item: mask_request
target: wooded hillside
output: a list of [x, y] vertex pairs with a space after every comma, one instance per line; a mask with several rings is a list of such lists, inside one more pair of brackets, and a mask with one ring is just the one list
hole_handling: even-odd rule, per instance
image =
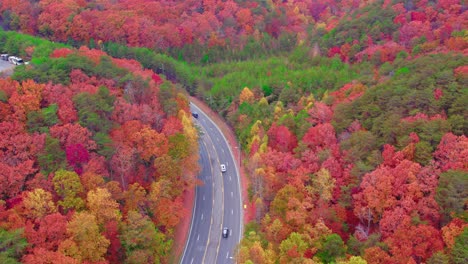
[[[192, 123], [187, 98], [176, 90], [173, 84], [166, 81], [150, 70], [145, 70], [137, 61], [112, 58], [99, 50], [59, 48], [48, 51], [39, 49], [53, 44], [35, 39], [33, 64], [18, 67], [11, 79], [0, 79], [0, 176], [2, 183], [0, 189], [0, 263], [15, 263], [115, 263], [168, 262], [173, 242], [174, 228], [188, 213], [183, 206], [183, 193], [195, 187], [198, 166], [198, 152], [197, 133]], [[0, 36], [2, 40], [21, 39], [20, 35], [2, 32]], [[33, 40], [25, 36], [22, 43]]]
[[[188, 118], [186, 99], [175, 92], [173, 82], [204, 101], [223, 116], [236, 132], [244, 152], [243, 164], [251, 183], [248, 203], [255, 216], [247, 227], [236, 258], [241, 263], [468, 263], [468, 137], [468, 7], [465, 1], [455, 0], [432, 1], [424, 0], [338, 1], [332, 0], [252, 1], [105, 1], [3, 0], [0, 6], [0, 23], [3, 28], [31, 34], [55, 41], [53, 48], [33, 41], [0, 35], [4, 51], [31, 58], [32, 66], [18, 67], [11, 80], [1, 80], [0, 114], [4, 136], [3, 163], [7, 185], [3, 185], [2, 236], [14, 241], [14, 249], [3, 254], [20, 260], [22, 251], [29, 256], [57, 256], [91, 261], [105, 259], [115, 261], [161, 257], [163, 263], [171, 242], [171, 222], [180, 219], [180, 195], [182, 190], [193, 187], [193, 176], [196, 172], [195, 135]], [[100, 246], [94, 247], [99, 257], [84, 256], [78, 249], [86, 244], [75, 231], [64, 232], [53, 246], [38, 244], [42, 251], [32, 249], [33, 243], [50, 243], [46, 235], [38, 239], [30, 232], [39, 232], [45, 215], [62, 219], [60, 230], [74, 230], [77, 222], [88, 221]], [[139, 244], [159, 246], [140, 247], [133, 244], [131, 228], [156, 231]], [[101, 203], [120, 210], [119, 214], [98, 213], [94, 196], [109, 197]], [[40, 197], [42, 211], [34, 214], [33, 197]], [[102, 219], [111, 219], [112, 226], [102, 226]], [[60, 183], [63, 178], [76, 179], [71, 183]], [[179, 165], [181, 170], [166, 170]]]

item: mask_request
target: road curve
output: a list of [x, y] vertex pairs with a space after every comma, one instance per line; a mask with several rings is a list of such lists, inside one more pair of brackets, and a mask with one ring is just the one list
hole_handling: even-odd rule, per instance
[[[198, 177], [204, 184], [197, 187], [189, 236], [181, 260], [181, 264], [218, 263], [234, 263], [235, 250], [242, 237], [242, 207], [239, 170], [228, 143], [221, 131], [205, 113], [191, 102], [191, 111], [200, 114], [194, 123], [199, 126], [202, 133], [199, 140], [200, 152], [200, 162], [201, 171]], [[222, 234], [223, 227], [229, 228], [229, 238], [223, 238]], [[226, 172], [221, 172], [220, 164], [226, 164]]]

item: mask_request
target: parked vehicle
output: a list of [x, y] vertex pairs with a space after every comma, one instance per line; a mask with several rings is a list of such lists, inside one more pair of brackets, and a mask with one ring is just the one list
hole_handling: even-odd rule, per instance
[[1, 54], [0, 57], [1, 60], [8, 61], [9, 54]]
[[24, 64], [23, 58], [22, 60], [21, 58], [14, 56], [10, 56], [8, 59], [8, 61], [15, 65], [20, 65]]

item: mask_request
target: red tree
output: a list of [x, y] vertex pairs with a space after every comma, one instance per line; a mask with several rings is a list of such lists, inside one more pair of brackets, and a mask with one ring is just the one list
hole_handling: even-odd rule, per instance
[[457, 136], [451, 133], [446, 133], [442, 138], [437, 148], [433, 155], [436, 162], [437, 167], [441, 169], [442, 172], [452, 169], [456, 170], [457, 169], [468, 170], [468, 139], [465, 135]]
[[69, 146], [77, 144], [81, 144], [84, 147], [89, 150], [93, 150], [97, 147], [95, 142], [91, 138], [92, 134], [88, 129], [83, 127], [78, 124], [65, 124], [63, 125], [55, 125], [50, 128], [50, 135], [55, 138], [59, 139], [60, 143], [61, 143], [62, 147], [66, 149]]
[[82, 146], [84, 145], [78, 144], [73, 144], [75, 145], [70, 145], [66, 147], [66, 155], [68, 163], [72, 166], [77, 174], [81, 175], [83, 171], [83, 164], [88, 162], [90, 157], [87, 149]]
[[57, 251], [58, 248], [61, 242], [67, 238], [66, 230], [67, 224], [67, 218], [59, 213], [53, 213], [39, 220], [33, 225], [27, 225], [25, 231], [25, 235], [28, 241], [32, 248], [40, 248], [51, 251]]
[[419, 263], [424, 261], [431, 257], [434, 252], [441, 251], [443, 248], [443, 244], [440, 232], [432, 226], [428, 226], [423, 224], [415, 225], [410, 224], [411, 219], [405, 219], [400, 225], [393, 235], [384, 241], [389, 245], [390, 251], [393, 255], [392, 260], [393, 263], [408, 263], [411, 259]]
[[297, 140], [295, 136], [287, 127], [282, 125], [278, 126], [274, 123], [270, 128], [268, 132], [267, 133], [269, 138], [268, 145], [270, 147], [279, 151], [284, 152], [292, 152], [292, 151], [297, 145]]

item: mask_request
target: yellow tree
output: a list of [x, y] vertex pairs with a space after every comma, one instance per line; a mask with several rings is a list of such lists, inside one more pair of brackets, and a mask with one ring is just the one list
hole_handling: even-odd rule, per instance
[[121, 218], [119, 208], [119, 204], [112, 198], [110, 193], [107, 189], [101, 188], [97, 188], [88, 192], [87, 199], [87, 206], [92, 214], [96, 217], [97, 223], [101, 225], [113, 220], [119, 222]]
[[270, 243], [268, 244], [266, 248], [263, 247], [261, 242], [262, 238], [254, 231], [250, 231], [245, 237], [242, 241], [239, 247], [239, 250], [236, 256], [236, 261], [243, 263], [247, 263], [272, 264], [276, 262], [277, 258]]
[[348, 260], [340, 260], [336, 263], [339, 264], [367, 264], [367, 261], [361, 257], [359, 256], [353, 256]]
[[266, 133], [265, 133], [262, 125], [262, 121], [258, 120], [252, 125], [252, 126], [250, 130], [250, 137], [248, 140], [248, 149], [250, 150], [250, 154], [252, 155], [257, 152], [262, 153], [264, 153], [265, 148], [261, 148], [263, 144], [267, 143], [268, 139]]
[[46, 215], [56, 212], [57, 210], [52, 198], [52, 194], [40, 188], [39, 188], [27, 193], [26, 192], [23, 202], [24, 205], [27, 210], [28, 215], [33, 218], [40, 218]]
[[179, 118], [183, 126], [183, 133], [185, 137], [189, 144], [188, 149], [189, 149], [188, 154], [185, 158], [179, 161], [179, 166], [183, 168], [182, 177], [189, 187], [195, 185], [195, 177], [198, 173], [199, 169], [198, 161], [199, 157], [198, 150], [198, 134], [197, 130], [192, 121], [190, 117], [186, 112], [181, 110], [179, 113]]
[[95, 216], [88, 212], [80, 212], [75, 214], [67, 226], [67, 232], [70, 236], [70, 238], [62, 242], [59, 247], [59, 251], [66, 255], [74, 258], [80, 261], [80, 262], [87, 261], [95, 262], [104, 260], [104, 256], [110, 243], [109, 240], [100, 234], [98, 225]]
[[309, 240], [308, 242], [308, 237], [298, 233], [294, 232], [289, 235], [289, 237], [282, 241], [279, 248], [280, 250], [280, 255], [279, 257], [280, 263], [303, 263], [307, 260], [304, 256], [305, 251], [310, 247]]
[[274, 120], [275, 122], [279, 120], [279, 119], [284, 113], [284, 107], [282, 102], [280, 101], [278, 101], [275, 106], [274, 109]]
[[148, 217], [134, 211], [130, 211], [122, 228], [122, 233], [120, 237], [122, 244], [126, 251], [127, 257], [127, 263], [158, 263], [165, 262], [168, 256], [172, 244], [171, 240], [167, 240], [164, 234], [159, 231]]
[[254, 95], [252, 91], [247, 87], [244, 87], [244, 88], [241, 92], [239, 96], [239, 104], [246, 102], [250, 104], [252, 104], [254, 101]]
[[198, 133], [196, 127], [194, 126], [192, 121], [189, 115], [185, 111], [181, 110], [180, 110], [178, 114], [178, 116], [182, 124], [183, 128], [184, 135], [186, 136], [190, 144], [191, 149], [191, 152], [195, 152], [198, 153]]
[[156, 171], [155, 175], [156, 179], [164, 178], [168, 180], [175, 179], [181, 174], [181, 170], [174, 159], [169, 155], [163, 155], [156, 158], [153, 165], [156, 170]]
[[125, 204], [124, 208], [124, 212], [134, 211], [138, 211], [143, 204], [145, 203], [146, 199], [146, 190], [138, 183], [134, 183], [129, 186], [128, 190], [125, 191], [123, 195]]
[[56, 193], [63, 199], [57, 203], [62, 206], [64, 210], [73, 209], [78, 210], [84, 207], [84, 203], [82, 199], [78, 195], [82, 193], [83, 189], [79, 176], [75, 172], [63, 170], [58, 170], [55, 174], [53, 180], [54, 188]]
[[326, 202], [330, 201], [332, 197], [332, 193], [335, 186], [335, 179], [331, 177], [330, 173], [327, 169], [323, 168], [321, 170], [316, 173], [312, 179], [312, 185], [309, 189], [308, 187], [309, 192], [313, 193], [319, 196], [318, 197], [318, 198]]

